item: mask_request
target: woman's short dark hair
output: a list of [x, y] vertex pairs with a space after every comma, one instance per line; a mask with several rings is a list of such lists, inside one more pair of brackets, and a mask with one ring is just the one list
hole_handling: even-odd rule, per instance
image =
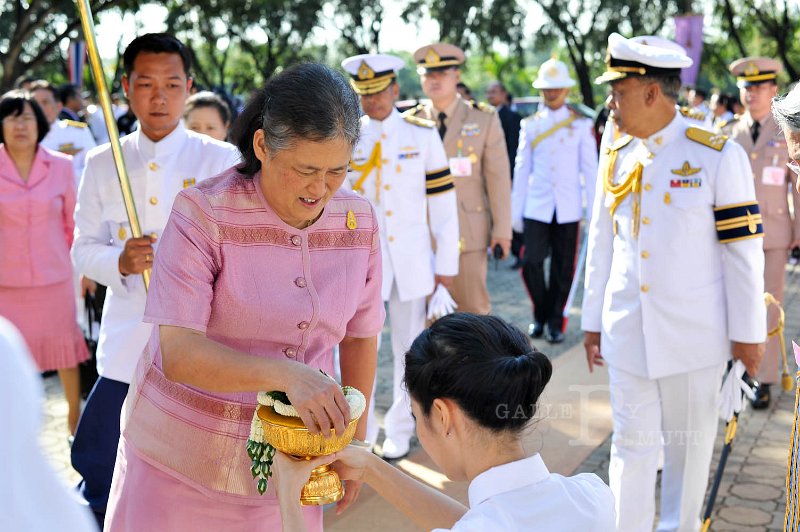
[[[25, 102], [30, 105], [36, 118], [37, 128], [37, 143], [40, 143], [49, 131], [50, 126], [42, 110], [34, 98], [27, 92], [19, 90], [12, 90], [0, 96], [0, 122], [9, 116], [19, 116], [25, 111]], [[0, 128], [0, 144], [5, 142], [2, 128]]]
[[171, 53], [178, 54], [181, 58], [186, 76], [190, 78], [191, 62], [191, 57], [189, 52], [182, 42], [172, 35], [167, 33], [149, 33], [134, 39], [126, 48], [123, 55], [123, 63], [126, 75], [130, 76], [134, 69], [135, 58], [141, 53]]
[[212, 108], [217, 110], [224, 124], [229, 124], [231, 117], [231, 112], [230, 108], [223, 98], [211, 91], [200, 91], [191, 96], [186, 100], [183, 114], [184, 118], [188, 117], [189, 113], [199, 108]]
[[481, 427], [497, 432], [520, 433], [534, 416], [538, 399], [552, 374], [552, 366], [548, 358], [531, 346], [527, 335], [498, 317], [463, 313], [455, 313], [441, 318], [417, 337], [406, 354], [405, 381], [409, 394], [418, 402], [423, 413], [427, 416], [435, 398], [447, 398], [456, 402], [467, 415]]
[[263, 88], [254, 93], [234, 124], [231, 136], [242, 154], [243, 162], [237, 169], [244, 175], [254, 175], [261, 169], [261, 163], [256, 156], [253, 147], [253, 137], [259, 129], [264, 129], [267, 148], [272, 155], [291, 147], [299, 140], [319, 142], [341, 138], [353, 146], [357, 143], [360, 132], [360, 110], [358, 97], [342, 74], [325, 65], [316, 63], [301, 63], [285, 70], [269, 79]]

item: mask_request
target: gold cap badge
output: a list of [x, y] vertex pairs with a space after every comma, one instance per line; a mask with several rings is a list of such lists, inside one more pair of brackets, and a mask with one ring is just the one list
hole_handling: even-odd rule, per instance
[[432, 47], [431, 47], [426, 54], [424, 60], [426, 64], [434, 64], [439, 62], [440, 61], [440, 57]]
[[375, 78], [375, 73], [373, 69], [369, 67], [369, 65], [363, 60], [358, 69], [357, 74], [359, 80], [366, 80]]

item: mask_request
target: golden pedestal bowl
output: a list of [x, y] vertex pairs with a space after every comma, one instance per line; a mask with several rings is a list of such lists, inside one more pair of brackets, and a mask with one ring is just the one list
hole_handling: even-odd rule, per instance
[[[259, 405], [257, 413], [263, 427], [264, 439], [278, 451], [298, 457], [308, 459], [313, 457], [330, 455], [345, 448], [354, 437], [358, 418], [352, 419], [345, 430], [343, 435], [337, 436], [334, 429], [331, 436], [326, 437], [321, 434], [310, 434], [300, 418], [283, 416], [270, 407]], [[303, 488], [300, 501], [302, 505], [322, 505], [336, 502], [344, 496], [344, 488], [336, 472], [331, 469], [329, 463], [313, 469], [309, 480]]]

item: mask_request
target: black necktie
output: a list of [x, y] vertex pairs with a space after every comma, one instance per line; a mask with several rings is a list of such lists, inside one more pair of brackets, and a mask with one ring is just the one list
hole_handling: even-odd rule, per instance
[[754, 144], [756, 143], [759, 136], [760, 130], [760, 124], [758, 121], [754, 121], [753, 125], [751, 127], [751, 137]]
[[445, 122], [447, 115], [443, 112], [438, 113], [438, 130], [439, 134], [442, 140], [445, 135], [447, 128]]

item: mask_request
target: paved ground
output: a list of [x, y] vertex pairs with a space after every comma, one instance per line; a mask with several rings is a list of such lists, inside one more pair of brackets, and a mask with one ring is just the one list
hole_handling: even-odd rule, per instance
[[[782, 393], [768, 411], [748, 411], [742, 414], [733, 452], [728, 461], [713, 518], [711, 530], [780, 530], [785, 506], [785, 491], [784, 486], [789, 440], [792, 425], [794, 401], [793, 393]], [[69, 464], [66, 422], [66, 405], [61, 397], [61, 388], [57, 377], [46, 378], [45, 424], [41, 436], [41, 443], [55, 468], [70, 485], [76, 483], [79, 477]], [[491, 261], [489, 268], [489, 284], [495, 313], [525, 330], [530, 320], [530, 305], [518, 271], [509, 270], [510, 261], [499, 262], [497, 270]], [[788, 346], [791, 339], [800, 336], [800, 286], [794, 272], [790, 267], [785, 305], [787, 317], [786, 332]], [[388, 338], [384, 336], [383, 348], [379, 357], [379, 379], [376, 400], [377, 410], [380, 416], [390, 406], [391, 382], [391, 364]], [[543, 341], [534, 342], [540, 350], [554, 358], [581, 341], [579, 309], [574, 309], [566, 333], [566, 340], [562, 345], [553, 346]], [[610, 440], [605, 440], [576, 471], [593, 471], [606, 480]], [[715, 471], [720, 445], [718, 441], [713, 467]], [[579, 290], [576, 306], [581, 302]]]

